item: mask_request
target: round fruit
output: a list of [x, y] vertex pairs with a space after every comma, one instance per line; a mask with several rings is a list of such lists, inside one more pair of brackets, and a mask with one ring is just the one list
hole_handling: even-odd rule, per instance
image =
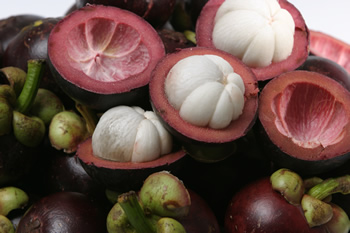
[[254, 123], [258, 104], [258, 91], [256, 78], [249, 68], [236, 58], [229, 54], [216, 49], [195, 47], [181, 50], [176, 53], [169, 54], [159, 63], [153, 73], [150, 85], [150, 96], [154, 111], [161, 119], [164, 125], [181, 143], [189, 154], [200, 161], [218, 161], [231, 155], [235, 151], [234, 141], [247, 133]]
[[260, 131], [264, 136], [261, 137], [263, 147], [267, 153], [277, 165], [297, 171], [303, 174], [307, 173], [312, 174], [320, 173], [334, 168], [340, 165], [349, 159], [350, 153], [350, 145], [348, 142], [350, 135], [350, 92], [346, 89], [338, 82], [324, 75], [315, 72], [299, 70], [285, 73], [268, 82], [261, 92], [259, 103], [259, 111], [258, 115], [261, 125]]
[[88, 5], [70, 14], [60, 21], [52, 31], [49, 37], [48, 50], [49, 64], [59, 86], [72, 98], [89, 107], [103, 111], [120, 104], [131, 105], [137, 105], [146, 99], [148, 94], [147, 86], [149, 82], [151, 72], [160, 58], [166, 54], [162, 41], [154, 28], [140, 17], [128, 11], [111, 6], [93, 5]]
[[31, 232], [53, 232], [57, 233], [78, 232], [89, 232], [93, 233], [100, 232], [106, 232], [105, 221], [107, 214], [100, 210], [98, 206], [87, 198], [84, 194], [72, 192], [58, 192], [44, 197], [38, 201], [34, 203], [21, 219], [18, 225], [16, 232], [20, 233]]
[[337, 63], [342, 66], [350, 73], [350, 61], [349, 63], [350, 55], [350, 45], [340, 40], [322, 32], [310, 30], [310, 51], [312, 54], [327, 58]]
[[337, 63], [336, 62], [324, 57], [313, 55], [312, 55], [307, 58], [307, 60], [297, 69], [301, 70], [305, 70], [317, 72], [325, 75], [337, 81], [343, 85], [346, 89], [350, 91], [350, 73], [347, 72], [344, 67]]
[[309, 34], [308, 29], [300, 12], [291, 4], [287, 1], [257, 1], [251, 0], [247, 1], [243, 0], [239, 1], [209, 0], [203, 8], [197, 21], [196, 32], [197, 45], [204, 47], [214, 47], [230, 53], [237, 57], [250, 67], [257, 77], [258, 80], [267, 80], [273, 78], [281, 73], [295, 69], [302, 64], [308, 56]]
[[328, 232], [322, 227], [318, 227], [310, 228], [303, 214], [303, 211], [300, 206], [296, 206], [288, 203], [284, 197], [273, 189], [268, 178], [263, 178], [249, 184], [237, 193], [234, 196], [228, 206], [225, 218], [225, 232], [229, 233], [260, 232], [278, 233], [282, 232], [287, 233], [293, 233], [297, 232], [304, 233], [323, 233]]

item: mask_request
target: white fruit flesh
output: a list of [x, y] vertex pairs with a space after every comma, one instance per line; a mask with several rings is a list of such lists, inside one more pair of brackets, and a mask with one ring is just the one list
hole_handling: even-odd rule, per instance
[[194, 55], [183, 59], [176, 63], [169, 72], [165, 82], [165, 92], [169, 102], [173, 107], [179, 111], [181, 118], [190, 123], [197, 126], [208, 127], [216, 129], [221, 129], [227, 127], [230, 123], [241, 115], [244, 107], [244, 96], [245, 88], [244, 83], [239, 74], [235, 73], [232, 67], [227, 61], [220, 57], [215, 55]]
[[119, 106], [110, 109], [104, 113], [100, 119], [92, 136], [92, 147], [94, 156], [109, 160], [121, 162], [145, 162], [154, 160], [165, 154], [170, 153], [172, 148], [172, 138], [166, 129], [162, 126], [154, 112], [150, 111], [145, 111], [139, 107]]
[[286, 10], [281, 8], [276, 0], [226, 0], [219, 8], [216, 14], [213, 32], [213, 42], [215, 47], [232, 54], [240, 59], [246, 64], [251, 67], [264, 67], [269, 65], [273, 62], [278, 62], [284, 60], [291, 54], [293, 47], [295, 26], [294, 21], [290, 13]]

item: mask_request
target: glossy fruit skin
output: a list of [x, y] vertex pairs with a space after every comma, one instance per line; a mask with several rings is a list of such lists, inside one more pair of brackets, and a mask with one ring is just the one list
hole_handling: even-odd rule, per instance
[[17, 228], [17, 233], [39, 232], [52, 233], [63, 233], [84, 232], [89, 233], [106, 232], [105, 220], [107, 215], [102, 211], [83, 194], [74, 192], [59, 192], [44, 197], [34, 203], [21, 219]]
[[344, 67], [332, 60], [328, 59], [328, 58], [315, 55], [310, 55], [306, 60], [298, 69], [299, 70], [306, 70], [315, 72], [320, 73], [333, 79], [337, 81], [343, 85], [346, 89], [350, 91], [350, 73], [347, 72]]
[[151, 24], [154, 28], [161, 28], [167, 21], [170, 17], [174, 9], [176, 0], [151, 0], [153, 1], [145, 0], [76, 0], [76, 8], [80, 8], [88, 4], [99, 4], [108, 6], [112, 6], [127, 10], [132, 12], [142, 17]]
[[225, 233], [243, 233], [247, 232], [264, 233], [316, 233], [326, 233], [327, 231], [322, 227], [318, 227], [310, 228], [306, 221], [300, 206], [295, 206], [288, 203], [281, 194], [273, 190], [270, 183], [269, 178], [263, 178], [249, 184], [234, 195], [228, 206], [225, 217]]
[[2, 65], [2, 58], [3, 54], [11, 41], [21, 30], [25, 26], [29, 25], [37, 20], [43, 19], [44, 18], [38, 15], [28, 14], [22, 14], [20, 15], [16, 15], [0, 20], [0, 36], [1, 34], [0, 43], [0, 68]]
[[[28, 25], [15, 36], [9, 44], [3, 55], [3, 63], [4, 67], [8, 66], [12, 66], [20, 68], [27, 72], [27, 61], [30, 59], [42, 59], [47, 60], [47, 56], [48, 38], [52, 28], [56, 25], [60, 18], [43, 18], [32, 23]], [[72, 106], [72, 101], [59, 87], [55, 81], [50, 71], [47, 63], [46, 62], [44, 72], [40, 87], [50, 90], [56, 94], [67, 107]]]

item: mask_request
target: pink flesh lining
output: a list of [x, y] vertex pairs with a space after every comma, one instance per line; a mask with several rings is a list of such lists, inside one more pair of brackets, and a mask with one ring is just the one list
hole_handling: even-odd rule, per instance
[[326, 90], [313, 84], [305, 83], [300, 83], [287, 86], [282, 93], [275, 97], [272, 104], [272, 108], [276, 117], [275, 123], [277, 128], [281, 133], [290, 138], [297, 144], [306, 148], [313, 148], [319, 146], [327, 147], [338, 142], [344, 137], [344, 133], [343, 129], [349, 120], [346, 116], [346, 113], [342, 104], [335, 99], [333, 95]]
[[116, 22], [112, 20], [103, 18], [92, 18], [76, 27], [69, 32], [68, 37], [69, 46], [68, 51], [69, 55], [75, 63], [74, 67], [80, 70], [93, 79], [105, 82], [112, 82], [126, 79], [131, 76], [140, 73], [146, 69], [151, 59], [148, 49], [142, 41], [141, 36], [135, 29], [125, 24]]

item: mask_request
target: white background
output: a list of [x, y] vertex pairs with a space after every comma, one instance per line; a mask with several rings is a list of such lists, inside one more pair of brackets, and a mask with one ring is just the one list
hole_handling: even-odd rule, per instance
[[[305, 20], [307, 25], [310, 29], [324, 32], [344, 41], [350, 44], [350, 0], [288, 0], [299, 9]], [[64, 15], [73, 4], [75, 4], [75, 0], [11, 0], [2, 5], [0, 9], [0, 18], [5, 18], [12, 15], [21, 14], [36, 14], [45, 17], [56, 17]]]

